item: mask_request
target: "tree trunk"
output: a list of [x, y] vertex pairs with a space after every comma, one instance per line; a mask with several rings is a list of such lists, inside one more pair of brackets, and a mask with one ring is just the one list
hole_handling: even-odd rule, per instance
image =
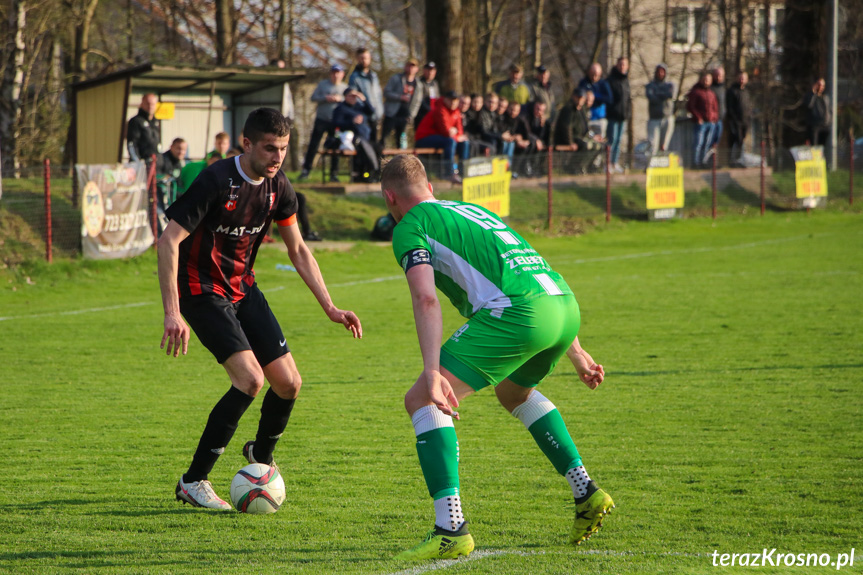
[[464, 27], [463, 32], [462, 61], [462, 85], [464, 93], [473, 93], [482, 91], [482, 83], [479, 59], [479, 43], [478, 39], [480, 18], [479, 0], [463, 0], [462, 10]]
[[287, 33], [288, 37], [287, 62], [288, 68], [294, 68], [295, 64], [294, 58], [295, 40], [295, 31], [294, 24], [295, 20], [294, 13], [294, 9], [295, 5], [293, 0], [288, 0], [288, 28]]
[[745, 55], [745, 35], [747, 12], [745, 0], [736, 0], [735, 4], [736, 10], [735, 20], [736, 22], [736, 39], [734, 59], [735, 67], [735, 72], [744, 71], [746, 66]]
[[518, 54], [516, 63], [519, 65], [524, 66], [526, 58], [527, 48], [527, 43], [526, 20], [524, 16], [525, 10], [529, 5], [529, 0], [523, 0], [518, 8], [519, 12], [518, 37]]
[[501, 23], [504, 10], [510, 0], [501, 0], [493, 14], [492, 5], [492, 0], [485, 0], [484, 18], [487, 25], [486, 27], [487, 31], [484, 37], [482, 44], [483, 63], [482, 70], [482, 86], [487, 93], [491, 88], [491, 81], [493, 72], [492, 65], [492, 55], [495, 38], [500, 28]]
[[216, 65], [231, 65], [234, 61], [233, 46], [232, 40], [233, 34], [232, 3], [228, 0], [215, 0], [215, 7], [216, 33]]
[[544, 21], [543, 15], [545, 4], [545, 0], [536, 0], [536, 3], [534, 17], [534, 61], [533, 63], [534, 69], [542, 64], [542, 32]]
[[8, 56], [4, 71], [0, 93], [0, 155], [2, 155], [2, 167], [4, 172], [10, 173], [16, 178], [20, 177], [20, 166], [17, 148], [21, 110], [20, 103], [24, 73], [24, 61], [25, 51], [24, 32], [26, 28], [26, 0], [12, 0], [9, 12], [8, 28], [12, 46]]
[[443, 90], [455, 90], [460, 92], [462, 88], [461, 75], [462, 62], [461, 60], [463, 32], [462, 23], [462, 7], [461, 0], [425, 0], [426, 18], [426, 40], [428, 59], [436, 62], [438, 70], [438, 78]]
[[403, 15], [406, 32], [406, 42], [408, 49], [408, 58], [415, 58], [417, 55], [415, 49], [415, 42], [412, 25], [410, 12], [412, 4], [412, 0], [404, 0], [403, 7]]
[[596, 8], [597, 13], [596, 24], [596, 34], [593, 48], [591, 52], [590, 60], [586, 65], [582, 73], [587, 74], [587, 69], [593, 62], [598, 62], [604, 42], [608, 35], [608, 0], [598, 0]]
[[278, 21], [275, 33], [275, 49], [272, 54], [275, 58], [287, 61], [286, 56], [285, 40], [287, 35], [288, 21], [288, 4], [290, 0], [279, 0]]
[[[84, 6], [83, 12], [79, 14], [73, 8], [73, 14], [75, 18], [74, 39], [73, 83], [85, 79], [87, 66], [87, 57], [89, 49], [89, 37], [91, 25], [99, 0], [87, 0]], [[73, 7], [71, 3], [67, 1], [67, 6]]]

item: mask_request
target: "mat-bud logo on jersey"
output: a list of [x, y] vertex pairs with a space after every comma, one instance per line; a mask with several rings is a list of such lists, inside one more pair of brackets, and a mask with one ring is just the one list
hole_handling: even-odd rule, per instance
[[241, 236], [245, 234], [251, 235], [256, 234], [262, 231], [264, 224], [255, 227], [237, 226], [233, 227], [224, 225], [219, 225], [214, 231], [214, 233], [221, 233], [232, 236]]

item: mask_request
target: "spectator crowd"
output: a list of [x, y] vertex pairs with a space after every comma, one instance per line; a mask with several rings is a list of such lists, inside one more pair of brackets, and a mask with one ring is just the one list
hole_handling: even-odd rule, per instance
[[[570, 96], [557, 106], [549, 68], [539, 65], [527, 81], [523, 67], [512, 64], [506, 77], [485, 94], [462, 94], [440, 87], [435, 62], [420, 63], [412, 57], [405, 62], [403, 70], [382, 83], [372, 66], [371, 50], [360, 48], [355, 51], [355, 65], [348, 78], [342, 64], [332, 64], [327, 77], [319, 82], [309, 98], [317, 106], [298, 180], [308, 179], [321, 149], [330, 150], [330, 180], [338, 183], [340, 156], [350, 155], [352, 181], [376, 181], [382, 155], [431, 150], [442, 157], [442, 176], [460, 183], [460, 162], [476, 156], [506, 155], [515, 177], [537, 173], [538, 153], [549, 150], [580, 152], [572, 165], [576, 174], [602, 162], [598, 157], [608, 147], [610, 171], [621, 173], [625, 170], [621, 157], [624, 134], [633, 114], [628, 59], [621, 56], [606, 75], [599, 63], [593, 63]], [[669, 152], [682, 111], [691, 119], [691, 137], [679, 140], [691, 142], [691, 151], [680, 150], [694, 168], [707, 168], [725, 132], [731, 165], [742, 163], [744, 144], [753, 116], [747, 72], [739, 72], [729, 86], [722, 66], [703, 71], [683, 98], [670, 78], [666, 64], [657, 64], [651, 81], [643, 87], [647, 102], [647, 155]], [[160, 154], [161, 126], [155, 115], [158, 104], [156, 95], [147, 93], [127, 127], [128, 154], [133, 159], [155, 160], [160, 182], [170, 183], [170, 190], [160, 194], [160, 209], [187, 189], [201, 171], [214, 162], [242, 152], [242, 136], [234, 148], [227, 133], [216, 134], [213, 150], [200, 161], [186, 161], [187, 144], [181, 136], [174, 139], [168, 151]], [[823, 78], [818, 80], [802, 102], [806, 117], [807, 140], [813, 145], [824, 144], [832, 116]], [[303, 232], [307, 239], [318, 239], [306, 223]], [[409, 150], [409, 132], [414, 142]]]

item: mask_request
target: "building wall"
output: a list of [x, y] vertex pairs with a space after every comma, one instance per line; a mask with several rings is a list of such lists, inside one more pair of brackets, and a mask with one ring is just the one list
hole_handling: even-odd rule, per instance
[[76, 120], [76, 138], [77, 162], [83, 164], [117, 163], [123, 129], [123, 112], [122, 105], [125, 94], [126, 79], [120, 80], [79, 91], [76, 96], [77, 101]]
[[[163, 95], [161, 101], [175, 103], [175, 114], [173, 119], [161, 121], [161, 152], [167, 151], [172, 141], [178, 137], [185, 139], [188, 144], [187, 156], [193, 160], [200, 160], [213, 149], [214, 135], [222, 131], [228, 132], [233, 142], [235, 137], [231, 123], [232, 98], [230, 94], [215, 93], [211, 105], [208, 93], [178, 92]], [[126, 110], [126, 122], [137, 114], [144, 91], [132, 88]], [[124, 161], [128, 160], [128, 153], [124, 145]]]
[[[672, 23], [669, 17], [666, 49], [663, 56], [663, 40], [666, 36], [665, 27], [666, 0], [631, 0], [633, 26], [632, 31], [632, 55], [629, 75], [632, 97], [632, 122], [635, 144], [647, 139], [648, 104], [645, 95], [645, 85], [653, 79], [655, 68], [660, 63], [665, 63], [668, 67], [667, 79], [674, 83], [678, 102], [677, 117], [686, 116], [685, 97], [689, 90], [697, 83], [699, 71], [719, 63], [714, 57], [719, 43], [719, 29], [715, 22], [715, 13], [708, 21], [706, 33], [706, 44], [697, 43], [690, 45], [672, 43]], [[605, 74], [615, 64], [618, 56], [623, 55], [621, 32], [616, 32], [609, 35], [607, 46], [608, 59], [604, 68]], [[679, 0], [668, 0], [669, 13], [673, 13], [675, 9], [701, 9], [709, 4], [701, 1], [688, 2]], [[619, 26], [614, 13], [610, 10], [609, 30], [618, 30]]]

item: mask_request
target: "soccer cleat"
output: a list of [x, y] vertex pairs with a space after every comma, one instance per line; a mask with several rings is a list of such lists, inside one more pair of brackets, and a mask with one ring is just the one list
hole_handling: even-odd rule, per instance
[[578, 545], [585, 541], [592, 535], [598, 531], [602, 524], [603, 517], [610, 513], [615, 506], [611, 497], [601, 489], [597, 489], [586, 501], [576, 505], [576, 513], [573, 526], [570, 537], [570, 543]]
[[279, 466], [275, 463], [274, 459], [268, 463], [261, 462], [256, 460], [253, 454], [253, 450], [255, 442], [254, 440], [249, 440], [251, 441], [247, 441], [243, 447], [242, 452], [243, 457], [251, 464], [256, 463], [262, 463], [270, 466], [274, 468], [280, 472]]
[[398, 554], [394, 559], [401, 561], [418, 561], [430, 559], [454, 559], [460, 556], [466, 556], [475, 548], [475, 543], [467, 528], [467, 521], [456, 531], [450, 531], [436, 526], [428, 532], [424, 540], [414, 547]]
[[181, 477], [176, 487], [175, 491], [176, 499], [184, 503], [188, 503], [195, 507], [200, 507], [213, 509], [228, 510], [232, 509], [231, 505], [217, 496], [213, 489], [211, 483], [207, 480], [185, 483]]

